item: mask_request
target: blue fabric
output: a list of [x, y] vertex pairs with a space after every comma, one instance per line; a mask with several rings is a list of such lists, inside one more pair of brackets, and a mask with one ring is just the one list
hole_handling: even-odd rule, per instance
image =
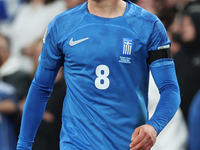
[[[17, 139], [16, 136], [14, 128], [14, 122], [8, 117], [9, 116], [0, 112], [0, 150], [15, 150], [16, 146]], [[0, 80], [0, 102], [2, 102], [6, 100], [10, 100], [14, 102], [15, 104], [18, 101], [15, 88], [9, 84], [5, 83]], [[12, 115], [11, 113], [10, 115]]]
[[39, 63], [36, 73], [29, 90], [23, 113], [22, 118], [20, 133], [18, 142], [17, 146], [17, 150], [19, 149], [22, 150], [31, 150], [32, 145], [34, 141], [34, 138], [40, 123], [43, 117], [43, 116], [48, 98], [50, 97], [50, 93], [52, 92], [53, 87], [56, 77], [58, 70], [51, 70], [47, 69], [41, 65]]
[[190, 106], [188, 117], [189, 136], [189, 141], [188, 148], [189, 146], [188, 150], [199, 150], [200, 148], [200, 129], [199, 131], [200, 123], [200, 108], [199, 110], [200, 106], [200, 90], [199, 90], [192, 101], [191, 105]]
[[[58, 70], [63, 64], [65, 79], [67, 86], [67, 94], [64, 101], [63, 107], [60, 150], [90, 149], [111, 150], [118, 149], [128, 150], [132, 134], [137, 127], [147, 123], [148, 119], [148, 113], [147, 109], [148, 101], [148, 89], [149, 67], [152, 71], [161, 94], [161, 101], [153, 118], [148, 123], [152, 125], [159, 133], [172, 117], [177, 109], [180, 102], [178, 87], [175, 74], [174, 66], [171, 60], [162, 63], [156, 62], [150, 66], [147, 62], [148, 58], [148, 52], [154, 50], [158, 50], [160, 46], [171, 45], [167, 36], [166, 31], [160, 20], [156, 16], [133, 4], [127, 1], [127, 7], [124, 15], [116, 18], [104, 18], [93, 15], [88, 12], [87, 6], [87, 2], [81, 5], [60, 14], [53, 19], [48, 26], [47, 32], [44, 38], [42, 52], [40, 56], [40, 64], [49, 70]], [[20, 140], [28, 143], [32, 144], [36, 131], [34, 126], [38, 126], [40, 121], [35, 122], [36, 118], [31, 124], [31, 119], [25, 114], [36, 113], [40, 119], [44, 109], [48, 96], [44, 96], [40, 95], [39, 87], [35, 86], [33, 91], [31, 87], [26, 108], [30, 111], [31, 106], [32, 112], [26, 111], [23, 116], [23, 125], [20, 135]], [[43, 74], [40, 70], [36, 76], [47, 77], [46, 70]], [[34, 111], [38, 106], [42, 107], [42, 112], [38, 111]], [[39, 101], [40, 105], [36, 105], [36, 101]], [[162, 118], [160, 118], [160, 114], [164, 114]], [[31, 125], [27, 128], [27, 122]], [[160, 107], [164, 107], [163, 111]]]
[[4, 20], [8, 18], [8, 14], [7, 13], [5, 1], [0, 1], [0, 20]]
[[154, 114], [151, 119], [146, 123], [150, 125], [151, 125], [156, 129], [158, 134], [160, 133], [163, 128], [164, 128], [174, 115], [176, 112], [179, 106], [181, 101], [180, 98], [180, 92], [178, 83], [175, 71], [175, 67], [173, 61], [170, 59], [159, 59], [161, 60], [154, 61], [150, 66], [151, 72], [160, 93], [161, 97]]

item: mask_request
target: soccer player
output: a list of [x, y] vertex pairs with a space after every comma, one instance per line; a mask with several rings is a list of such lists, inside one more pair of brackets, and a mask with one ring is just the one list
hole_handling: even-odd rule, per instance
[[[88, 0], [88, 2], [64, 12], [55, 17], [49, 24], [43, 40], [43, 47], [35, 77], [30, 88], [23, 114], [21, 128], [17, 148], [17, 150], [31, 150], [34, 139], [36, 133], [44, 112], [46, 103], [53, 87], [57, 72], [62, 65], [64, 66], [65, 79], [67, 86], [67, 93], [63, 104], [62, 125], [60, 136], [60, 150], [129, 150], [149, 150], [155, 142], [157, 136], [170, 120], [177, 110], [180, 104], [180, 94], [175, 72], [173, 60], [170, 54], [170, 43], [163, 25], [157, 17], [153, 15], [129, 1], [117, 0]], [[150, 68], [161, 95], [160, 101], [152, 118], [148, 121], [148, 113], [147, 109], [148, 101], [148, 84], [149, 70]]]

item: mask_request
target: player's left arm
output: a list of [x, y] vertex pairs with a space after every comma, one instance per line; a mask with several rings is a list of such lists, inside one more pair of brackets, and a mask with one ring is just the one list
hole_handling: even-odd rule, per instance
[[167, 60], [164, 59], [153, 62], [150, 66], [151, 70], [156, 84], [159, 90], [161, 96], [155, 112], [151, 119], [144, 125], [137, 128], [136, 129], [132, 136], [132, 141], [130, 145], [131, 149], [132, 150], [143, 148], [144, 150], [148, 150], [154, 145], [157, 136], [168, 123], [172, 118], [178, 109], [178, 108], [180, 104], [180, 95], [179, 88], [176, 76], [174, 64], [172, 60]]
[[154, 31], [152, 35], [152, 41], [149, 49], [152, 49], [152, 51], [149, 51], [149, 63], [150, 63], [149, 67], [151, 71], [156, 84], [159, 90], [161, 96], [155, 112], [151, 119], [144, 125], [137, 128], [132, 135], [132, 139], [130, 145], [131, 150], [141, 149], [142, 150], [149, 150], [153, 146], [156, 141], [157, 136], [168, 123], [172, 118], [178, 109], [180, 104], [180, 92], [179, 87], [176, 76], [174, 63], [172, 57], [170, 53], [170, 42], [168, 38], [164, 28], [162, 24], [158, 21], [154, 27]]
[[175, 70], [175, 66], [173, 60], [169, 60], [161, 59], [163, 60], [158, 60], [152, 63], [150, 66], [154, 80], [159, 90], [160, 95], [160, 99], [155, 111], [154, 116], [153, 114], [152, 118], [146, 123], [154, 127], [158, 134], [159, 134], [172, 118], [174, 116], [180, 105], [181, 100], [180, 99], [180, 92], [178, 83]]

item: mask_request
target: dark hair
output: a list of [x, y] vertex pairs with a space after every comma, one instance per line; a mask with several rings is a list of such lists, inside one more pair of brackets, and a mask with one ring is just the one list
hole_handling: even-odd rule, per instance
[[[57, 0], [44, 0], [44, 3], [45, 5], [53, 2]], [[33, 0], [24, 0], [28, 3], [29, 3]]]
[[5, 39], [7, 46], [8, 49], [10, 49], [10, 43], [11, 45], [10, 39], [6, 36], [0, 33], [0, 38], [1, 36], [4, 40]]

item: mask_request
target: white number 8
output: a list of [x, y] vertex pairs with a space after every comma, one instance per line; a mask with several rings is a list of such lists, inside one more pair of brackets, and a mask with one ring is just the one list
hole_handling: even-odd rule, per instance
[[[110, 72], [108, 67], [105, 65], [99, 65], [98, 67], [97, 65], [96, 71], [97, 79], [96, 77], [95, 84], [96, 88], [103, 90], [107, 89], [109, 87], [110, 83], [110, 80], [106, 77], [108, 77]], [[100, 82], [103, 81], [103, 83]]]

